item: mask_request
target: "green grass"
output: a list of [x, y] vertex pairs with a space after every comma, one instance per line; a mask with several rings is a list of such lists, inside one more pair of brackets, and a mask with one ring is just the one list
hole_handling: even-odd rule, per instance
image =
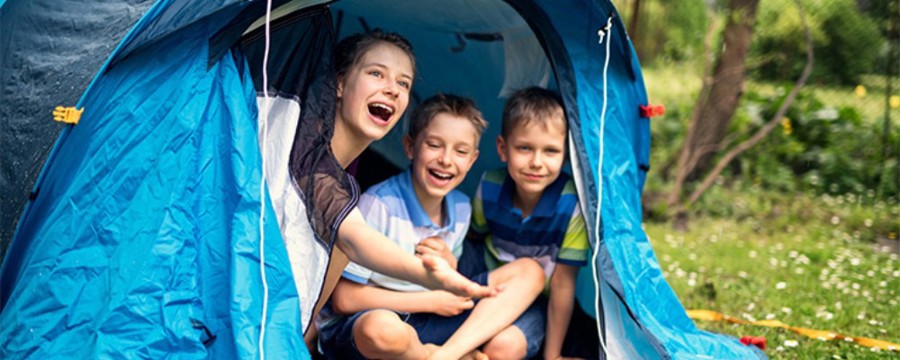
[[[900, 228], [900, 198], [881, 198], [877, 191], [865, 189], [853, 193], [816, 195], [797, 192], [788, 194], [764, 188], [755, 181], [726, 172], [690, 209], [691, 215], [689, 231], [675, 231], [670, 223], [647, 222], [645, 226], [667, 279], [687, 309], [708, 309], [746, 320], [777, 319], [791, 326], [831, 331], [848, 336], [867, 337], [900, 344], [900, 244], [897, 239]], [[701, 85], [700, 68], [690, 63], [671, 63], [642, 68], [651, 103], [666, 105], [667, 115], [653, 119], [652, 169], [648, 176], [647, 193], [657, 197], [667, 193], [672, 184], [664, 182], [658, 172], [678, 148], [690, 119]], [[746, 335], [763, 336], [768, 339], [768, 355], [774, 359], [877, 359], [900, 358], [900, 352], [873, 351], [850, 342], [811, 339], [785, 330], [758, 326], [698, 321], [697, 325], [704, 329], [740, 337]], [[864, 123], [873, 124], [882, 122], [885, 106], [885, 83], [882, 76], [863, 76], [861, 83], [866, 89], [865, 95], [856, 94], [854, 87], [821, 86], [813, 81], [805, 90], [813, 92], [816, 98], [832, 108], [853, 107], [858, 109]], [[756, 82], [749, 78], [745, 89], [765, 96], [786, 90], [778, 84]], [[658, 202], [651, 204], [657, 214], [665, 213], [665, 206]], [[891, 112], [892, 119], [900, 118], [900, 107]], [[798, 181], [795, 189], [813, 189]]]
[[[735, 191], [719, 187], [703, 205], [710, 207], [729, 206], [731, 211], [711, 213], [696, 207], [687, 232], [676, 232], [669, 223], [649, 223], [645, 225], [667, 279], [686, 308], [716, 310], [737, 318], [759, 320], [773, 318], [792, 326], [831, 331], [850, 336], [859, 336], [900, 343], [900, 264], [896, 248], [889, 250], [880, 245], [893, 244], [886, 237], [896, 237], [900, 208], [896, 201], [884, 202], [862, 196], [833, 196], [813, 197], [805, 195], [787, 196], [755, 189]], [[697, 325], [704, 329], [740, 337], [746, 335], [763, 336], [768, 339], [768, 355], [774, 359], [884, 359], [900, 357], [900, 352], [876, 352], [849, 342], [830, 342], [807, 338], [785, 330], [757, 326], [698, 321]]]

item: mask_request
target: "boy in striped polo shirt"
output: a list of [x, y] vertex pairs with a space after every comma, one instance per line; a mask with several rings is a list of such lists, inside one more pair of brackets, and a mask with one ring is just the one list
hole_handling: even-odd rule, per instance
[[501, 135], [497, 139], [497, 148], [501, 160], [507, 164], [506, 168], [485, 172], [473, 202], [472, 233], [484, 238], [484, 259], [486, 267], [490, 269], [520, 258], [533, 258], [541, 264], [549, 283], [549, 302], [547, 309], [544, 359], [560, 359], [563, 344], [575, 304], [575, 280], [579, 267], [586, 266], [589, 246], [584, 220], [581, 215], [574, 183], [570, 176], [561, 171], [565, 158], [567, 126], [560, 98], [549, 90], [533, 87], [516, 92], [504, 106]]
[[[383, 275], [353, 263], [348, 266], [319, 318], [320, 348], [327, 358], [342, 359], [376, 358], [381, 359], [457, 359], [482, 355], [474, 350], [483, 344], [486, 353], [494, 358], [502, 352], [515, 353], [519, 359], [525, 356], [524, 343], [521, 349], [507, 349], [503, 340], [517, 330], [513, 324], [540, 293], [544, 277], [539, 265], [531, 259], [523, 259], [491, 272], [469, 276], [482, 285], [497, 284], [504, 289], [496, 296], [475, 301], [442, 290], [430, 291], [418, 285]], [[411, 162], [410, 169], [370, 188], [361, 198], [358, 205], [369, 225], [395, 241], [410, 253], [442, 256], [455, 269], [471, 219], [471, 206], [468, 197], [456, 189], [478, 156], [478, 143], [486, 123], [472, 101], [461, 97], [439, 94], [426, 100], [412, 113], [408, 134], [403, 140], [404, 149]], [[538, 312], [530, 314], [530, 318], [541, 317]]]

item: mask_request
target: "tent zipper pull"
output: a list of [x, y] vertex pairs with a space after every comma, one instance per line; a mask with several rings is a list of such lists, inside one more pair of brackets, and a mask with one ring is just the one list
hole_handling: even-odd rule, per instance
[[79, 121], [84, 110], [83, 108], [77, 109], [74, 107], [69, 107], [57, 106], [53, 112], [53, 117], [55, 121], [64, 123], [68, 124], [77, 125]]

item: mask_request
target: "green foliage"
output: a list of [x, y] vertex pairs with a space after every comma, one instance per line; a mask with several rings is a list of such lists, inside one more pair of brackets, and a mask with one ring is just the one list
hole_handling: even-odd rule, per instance
[[[877, 23], [867, 15], [858, 11], [853, 0], [806, 0], [804, 4], [806, 19], [814, 42], [815, 62], [812, 80], [819, 83], [846, 84], [857, 84], [861, 75], [872, 72], [875, 64], [879, 62], [885, 40]], [[793, 2], [775, 1], [762, 1], [758, 12], [752, 47], [750, 64], [757, 64], [755, 74], [763, 79], [778, 80], [797, 79], [806, 63], [806, 49], [803, 26], [796, 6]]]
[[[776, 129], [761, 143], [738, 158], [739, 166], [737, 173], [745, 182], [760, 185], [766, 188], [784, 191], [810, 190], [819, 194], [863, 193], [868, 190], [878, 191], [883, 197], [900, 197], [896, 176], [896, 160], [891, 159], [885, 162], [881, 153], [881, 127], [875, 122], [863, 121], [858, 109], [847, 106], [836, 108], [825, 105], [809, 91], [802, 91], [783, 119], [780, 129]], [[774, 94], [768, 96], [752, 91], [745, 94], [744, 105], [747, 116], [736, 117], [733, 131], [748, 134], [755, 132], [764, 122], [771, 118], [780, 106], [787, 89], [781, 89]], [[893, 142], [900, 138], [900, 131], [893, 129]], [[882, 181], [881, 176], [885, 176], [886, 181]]]
[[[669, 61], [681, 61], [701, 56], [703, 49], [703, 38], [707, 30], [708, 22], [708, 17], [704, 0], [684, 0], [675, 2], [666, 0], [643, 0], [638, 28], [632, 39], [644, 63], [648, 64], [658, 60]], [[633, 14], [629, 14], [630, 2], [624, 2], [619, 7], [626, 17], [626, 25]]]
[[863, 11], [869, 16], [876, 21], [883, 34], [887, 35], [889, 31], [889, 22], [892, 14], [897, 14], [897, 11], [900, 11], [900, 4], [895, 0], [868, 0], [864, 2], [860, 2]]

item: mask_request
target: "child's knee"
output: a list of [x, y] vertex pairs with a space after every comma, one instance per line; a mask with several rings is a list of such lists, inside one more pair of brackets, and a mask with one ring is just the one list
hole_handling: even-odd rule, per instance
[[517, 277], [523, 278], [528, 284], [534, 285], [537, 289], [539, 291], [543, 289], [545, 282], [545, 275], [544, 270], [538, 262], [530, 258], [520, 258], [508, 264], [513, 267], [513, 271]]
[[357, 321], [353, 329], [354, 337], [357, 347], [362, 354], [368, 358], [378, 358], [383, 357], [388, 354], [394, 354], [403, 353], [410, 346], [411, 340], [408, 325], [401, 321], [397, 315], [391, 311], [379, 310], [375, 310], [362, 315]]
[[505, 329], [495, 336], [484, 345], [483, 352], [491, 359], [523, 359], [527, 354], [527, 340], [521, 330], [514, 326], [510, 326]]

